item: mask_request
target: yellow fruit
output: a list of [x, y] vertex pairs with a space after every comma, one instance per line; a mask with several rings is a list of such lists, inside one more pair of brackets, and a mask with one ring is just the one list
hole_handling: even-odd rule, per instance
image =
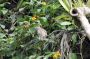
[[32, 19], [33, 21], [37, 19], [36, 16], [33, 16]]
[[52, 59], [58, 59], [61, 55], [62, 54], [58, 51], [54, 53], [52, 57], [54, 58]]

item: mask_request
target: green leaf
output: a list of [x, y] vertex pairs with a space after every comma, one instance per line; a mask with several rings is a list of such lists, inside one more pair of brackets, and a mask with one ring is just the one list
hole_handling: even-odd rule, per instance
[[73, 46], [77, 41], [77, 34], [74, 34], [73, 33], [72, 38]]
[[45, 56], [39, 56], [35, 59], [40, 59]]
[[6, 37], [5, 36], [5, 34], [1, 33], [0, 34], [0, 38]]
[[53, 9], [56, 9], [60, 7], [60, 4], [56, 3], [54, 3], [49, 6]]
[[33, 55], [29, 56], [29, 59], [33, 59], [37, 56], [36, 55]]
[[60, 25], [71, 25], [71, 22], [65, 21], [66, 22], [61, 22]]
[[69, 59], [77, 59], [77, 57], [76, 53], [69, 53]]
[[9, 11], [6, 9], [2, 9], [4, 10], [1, 10], [4, 15]]
[[68, 1], [64, 2], [65, 0], [64, 1], [60, 0], [59, 1], [60, 3], [67, 12], [69, 12], [69, 9], [67, 5]]
[[40, 21], [42, 25], [48, 25], [48, 22], [46, 17], [41, 17]]
[[4, 3], [2, 4], [0, 4], [0, 7], [4, 7]]
[[63, 1], [66, 5], [69, 10], [70, 10], [70, 9], [72, 5], [70, 5], [71, 0], [63, 0]]
[[51, 52], [51, 53], [45, 56], [44, 59], [47, 59], [55, 52]]
[[63, 15], [60, 15], [60, 16], [55, 17], [55, 20], [59, 20], [67, 16]]
[[90, 8], [90, 0], [88, 0], [86, 5]]

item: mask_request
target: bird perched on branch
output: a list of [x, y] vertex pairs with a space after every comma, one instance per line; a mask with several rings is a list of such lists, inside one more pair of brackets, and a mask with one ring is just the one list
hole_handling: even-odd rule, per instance
[[35, 27], [35, 29], [38, 35], [40, 40], [46, 40], [47, 35], [47, 31], [41, 27], [39, 26], [40, 27]]

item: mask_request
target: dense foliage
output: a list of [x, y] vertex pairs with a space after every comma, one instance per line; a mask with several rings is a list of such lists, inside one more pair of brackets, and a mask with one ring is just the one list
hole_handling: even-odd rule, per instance
[[[61, 51], [60, 44], [62, 38], [63, 40], [63, 37], [67, 37], [66, 38], [70, 44], [71, 49], [73, 53], [69, 56], [72, 56], [73, 54], [73, 58], [76, 58], [76, 53], [79, 53], [76, 46], [77, 44], [75, 43], [79, 43], [81, 37], [83, 37], [83, 35], [80, 30], [81, 30], [80, 25], [78, 30], [77, 28], [79, 27], [75, 24], [74, 19], [74, 18], [69, 15], [68, 12], [65, 11], [60, 4], [58, 0], [0, 0], [0, 57], [1, 55], [0, 59], [2, 58], [11, 59], [37, 59], [44, 58], [49, 59], [47, 58], [59, 59], [57, 58], [61, 56], [60, 49]], [[43, 28], [47, 31], [48, 34], [46, 40], [40, 40], [36, 31], [35, 27], [37, 27], [39, 26]], [[82, 36], [78, 35], [81, 34], [82, 34]], [[65, 36], [66, 35], [68, 36]]]

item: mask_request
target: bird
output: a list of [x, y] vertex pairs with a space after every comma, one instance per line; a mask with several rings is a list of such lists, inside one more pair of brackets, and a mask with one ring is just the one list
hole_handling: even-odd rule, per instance
[[43, 28], [39, 26], [37, 27], [35, 27], [35, 29], [40, 40], [46, 40], [47, 35], [47, 31]]

